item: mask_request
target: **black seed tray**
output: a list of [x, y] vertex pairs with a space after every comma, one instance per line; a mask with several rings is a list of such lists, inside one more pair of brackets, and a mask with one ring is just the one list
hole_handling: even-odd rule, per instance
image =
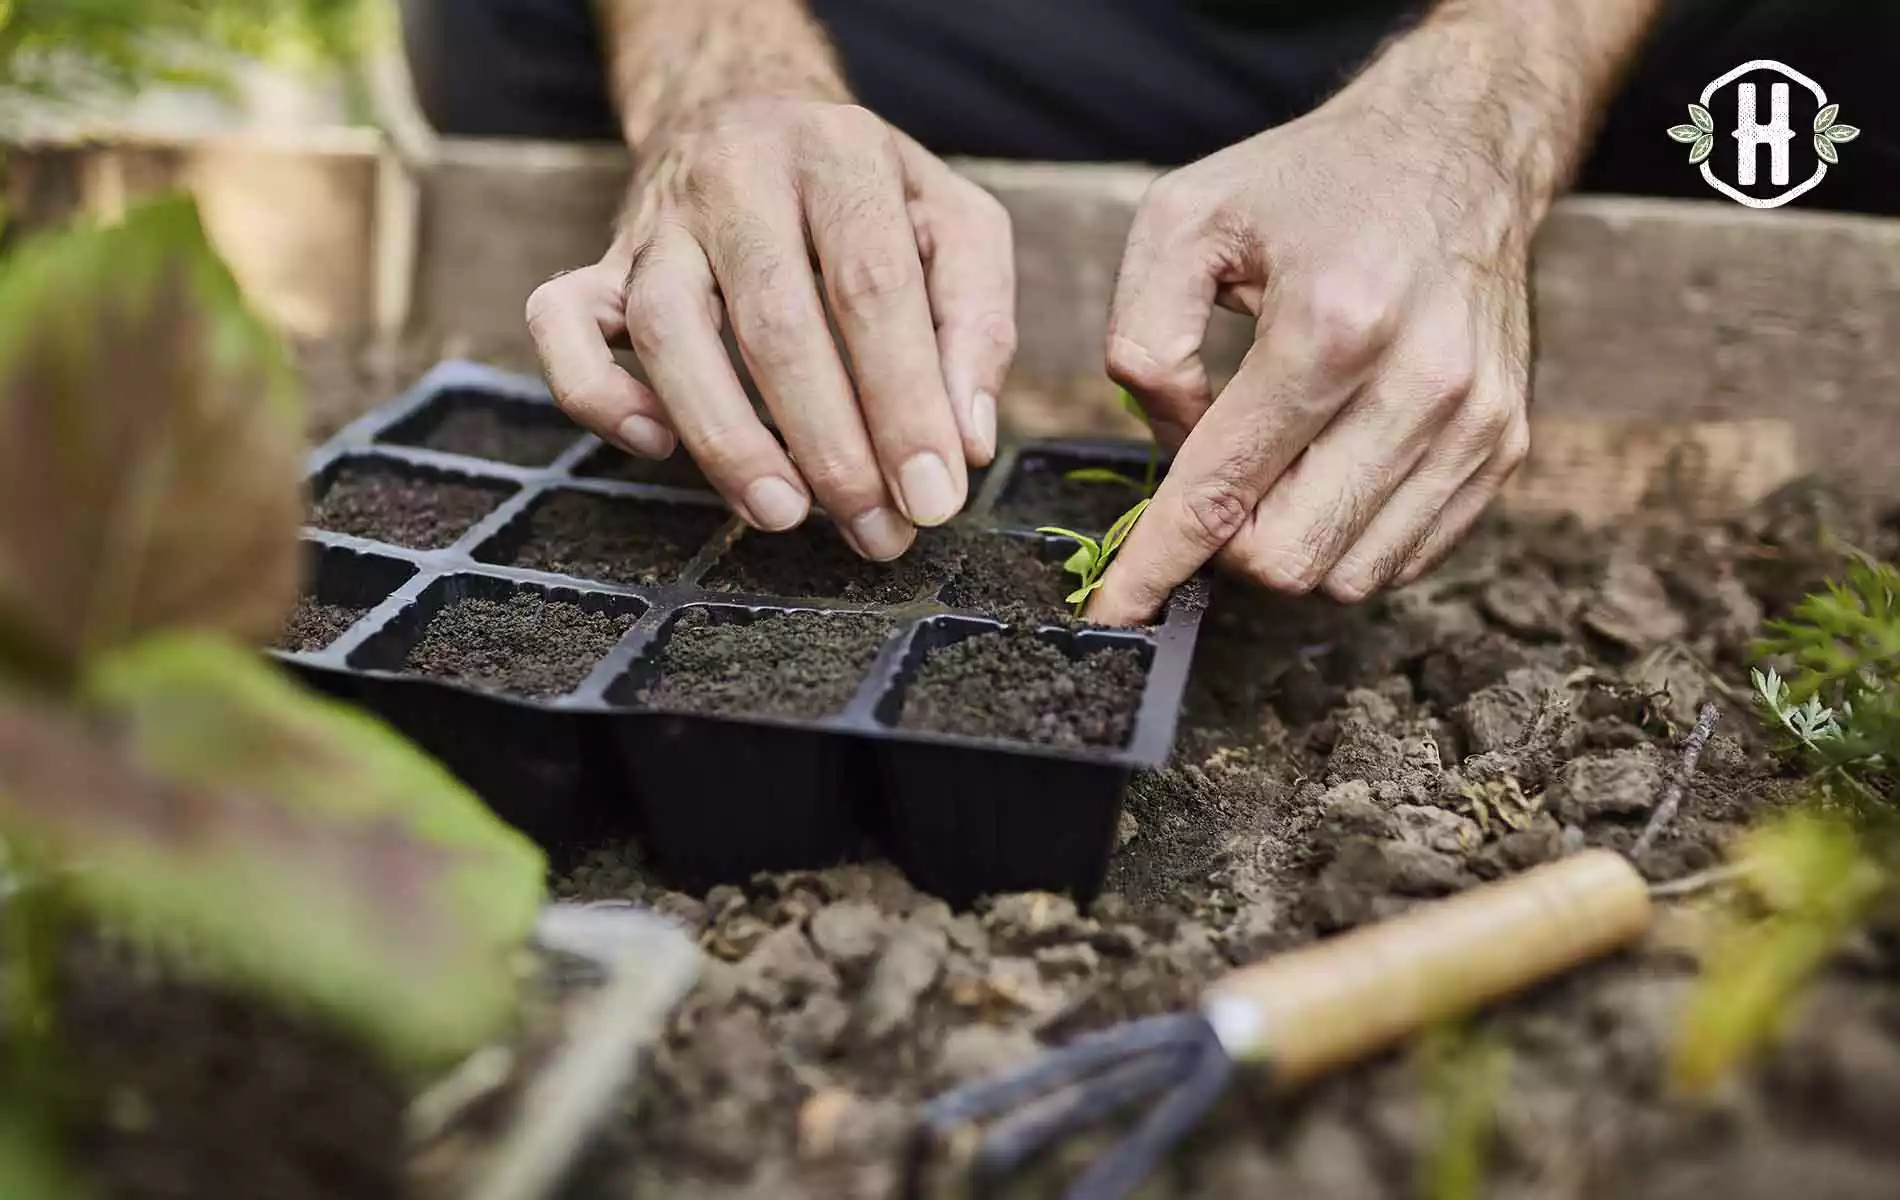
[[[766, 871], [815, 868], [882, 853], [924, 887], [960, 905], [997, 890], [1063, 890], [1085, 900], [1099, 891], [1116, 838], [1124, 791], [1133, 771], [1161, 766], [1169, 755], [1208, 589], [1203, 579], [1180, 588], [1156, 625], [1135, 631], [1087, 628], [1053, 613], [1033, 634], [1072, 660], [1115, 647], [1134, 649], [1144, 680], [1129, 734], [1121, 745], [1079, 748], [914, 730], [896, 724], [920, 668], [934, 651], [1006, 626], [997, 618], [947, 605], [953, 578], [926, 579], [902, 595], [788, 596], [721, 589], [722, 573], [746, 538], [772, 537], [747, 531], [683, 458], [660, 466], [632, 463], [562, 419], [539, 381], [460, 362], [440, 365], [404, 397], [348, 426], [309, 460], [312, 502], [320, 507], [345, 472], [369, 471], [397, 487], [454, 485], [458, 517], [483, 508], [444, 545], [417, 549], [315, 527], [306, 528], [313, 603], [339, 606], [348, 628], [326, 647], [276, 655], [326, 692], [361, 703], [406, 733], [562, 862], [610, 838], [638, 837], [673, 884], [696, 889]], [[708, 715], [655, 705], [644, 697], [679, 619], [701, 609], [711, 625], [741, 624], [793, 612], [888, 623], [871, 663], [830, 715], [805, 720], [761, 714]], [[465, 599], [507, 601], [522, 594], [560, 601], [626, 626], [605, 654], [574, 666], [558, 694], [526, 698], [404, 669], [435, 616]], [[619, 532], [665, 529], [679, 546], [642, 580], [612, 582], [517, 564], [533, 516], [554, 501], [633, 506], [643, 517]], [[1104, 464], [1140, 477], [1147, 452], [1127, 442], [1049, 441], [1008, 448], [973, 486], [973, 502], [956, 523], [993, 537], [1028, 540], [1056, 573], [1069, 544], [1033, 533], [1034, 513], [1012, 522], [995, 514], [1021, 472]], [[471, 447], [547, 461], [531, 466], [457, 453]], [[495, 428], [528, 430], [517, 446], [498, 450]], [[615, 559], [593, 574], [629, 575]]]

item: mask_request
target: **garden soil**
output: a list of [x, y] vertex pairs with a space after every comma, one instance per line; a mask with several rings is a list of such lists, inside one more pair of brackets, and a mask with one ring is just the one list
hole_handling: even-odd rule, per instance
[[[1742, 827], [1789, 799], [1794, 786], [1763, 751], [1739, 690], [1750, 633], [1840, 563], [1820, 548], [1824, 530], [1891, 557], [1900, 535], [1799, 486], [1735, 524], [1629, 521], [1606, 533], [1491, 521], [1433, 578], [1355, 610], [1222, 588], [1209, 614], [1173, 761], [1134, 783], [1108, 893], [1083, 912], [1059, 896], [1013, 894], [955, 913], [878, 864], [785, 875], [683, 896], [655, 882], [635, 846], [605, 846], [556, 885], [568, 899], [635, 899], [687, 922], [709, 954], [708, 969], [570, 1196], [844, 1200], [893, 1197], [912, 1104], [943, 1087], [1020, 1064], [1041, 1045], [1142, 1015], [1187, 1008], [1203, 983], [1241, 965], [1587, 845], [1632, 846], [1699, 702], [1715, 699], [1725, 716], [1677, 821], [1640, 865], [1658, 880], [1708, 867]], [[1666, 1065], [1691, 988], [1701, 903], [1667, 903], [1643, 946], [1498, 1007], [1476, 1026], [1506, 1056], [1484, 1196], [1628, 1200], [1890, 1200], [1900, 1185], [1900, 930], [1878, 926], [1839, 954], [1761, 1063], [1697, 1102], [1669, 1096]], [[360, 1056], [202, 990], [181, 1018], [126, 970], [90, 973], [63, 1013], [96, 1101], [79, 1134], [105, 1196], [380, 1197], [400, 1120], [392, 1087], [368, 1074]], [[1359, 1066], [1286, 1099], [1245, 1078], [1140, 1195], [1355, 1200], [1422, 1195], [1428, 1166], [1444, 1147], [1435, 1089], [1410, 1050]], [[482, 1169], [478, 1143], [452, 1139], [422, 1157], [423, 1194]], [[1012, 1195], [1045, 1197], [1103, 1142], [1096, 1136], [1032, 1167]], [[350, 416], [335, 380], [320, 391], [319, 424]]]
[[[558, 885], [570, 899], [631, 899], [673, 914], [695, 928], [712, 961], [623, 1119], [571, 1194], [582, 1197], [895, 1197], [911, 1106], [944, 1087], [1021, 1064], [1040, 1045], [1140, 1016], [1190, 1007], [1201, 985], [1233, 968], [1589, 846], [1632, 847], [1676, 763], [1676, 746], [1705, 699], [1725, 713], [1680, 816], [1640, 865], [1659, 881], [1711, 867], [1743, 826], [1791, 798], [1795, 787], [1767, 755], [1738, 692], [1751, 633], [1839, 561], [1816, 552], [1823, 529], [1892, 555], [1896, 534], [1796, 487], [1734, 524], [1629, 523], [1611, 532], [1493, 520], [1430, 580], [1358, 609], [1221, 588], [1205, 628], [1177, 752], [1168, 768], [1136, 779], [1107, 894], [1084, 912], [1060, 896], [1013, 894], [955, 913], [879, 865], [785, 875], [692, 896], [669, 892], [646, 872], [636, 846], [605, 847]], [[1900, 1193], [1900, 929], [1877, 930], [1851, 944], [1799, 1007], [1767, 1059], [1706, 1098], [1674, 1099], [1667, 1078], [1709, 900], [1668, 902], [1643, 946], [1501, 1006], [1475, 1024], [1508, 1065], [1493, 1107], [1497, 1135], [1483, 1150], [1488, 1196], [1876, 1200]], [[1428, 1167], [1447, 1145], [1437, 1123], [1443, 1097], [1418, 1052], [1405, 1050], [1281, 1099], [1246, 1078], [1140, 1195], [1154, 1197], [1350, 1199], [1421, 1196]], [[1098, 1134], [1034, 1166], [1010, 1195], [1046, 1197], [1104, 1142]]]

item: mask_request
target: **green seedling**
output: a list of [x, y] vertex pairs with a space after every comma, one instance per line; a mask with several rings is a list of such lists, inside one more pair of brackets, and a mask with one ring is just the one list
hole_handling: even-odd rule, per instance
[[[1065, 473], [1063, 477], [1067, 481], [1086, 484], [1101, 484], [1128, 487], [1146, 498], [1152, 498], [1158, 485], [1159, 447], [1151, 442], [1150, 450], [1144, 477], [1139, 480], [1111, 468], [1096, 467], [1080, 468]], [[1146, 423], [1148, 418], [1137, 400], [1124, 388], [1119, 393], [1121, 406], [1131, 415]]]
[[1065, 561], [1064, 569], [1079, 579], [1081, 585], [1065, 599], [1075, 606], [1076, 616], [1081, 615], [1090, 596], [1101, 587], [1108, 567], [1126, 539], [1152, 502], [1152, 498], [1144, 498], [1119, 518], [1099, 542], [1089, 536], [1059, 527], [1040, 527], [1037, 532], [1067, 538], [1077, 543], [1077, 550]]

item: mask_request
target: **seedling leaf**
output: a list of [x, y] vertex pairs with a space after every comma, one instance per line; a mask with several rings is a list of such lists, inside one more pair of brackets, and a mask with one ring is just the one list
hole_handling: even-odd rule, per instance
[[1835, 103], [1824, 107], [1818, 112], [1814, 122], [1814, 131], [1821, 134], [1835, 124], [1841, 108], [1841, 104]]
[[1715, 143], [1714, 137], [1710, 135], [1705, 135], [1698, 139], [1692, 148], [1689, 160], [1691, 165], [1697, 165], [1706, 161], [1712, 154]]
[[1143, 499], [1115, 522], [1103, 539], [1102, 548], [1104, 558], [1112, 558], [1132, 531], [1136, 524], [1152, 503], [1152, 499]]
[[1838, 164], [1840, 159], [1834, 143], [1822, 134], [1817, 134], [1813, 140], [1814, 147], [1817, 154], [1823, 161], [1832, 164]]
[[1127, 388], [1119, 388], [1119, 403], [1125, 412], [1146, 424], [1149, 419], [1145, 410], [1141, 404]]
[[1065, 561], [1064, 568], [1066, 572], [1080, 576], [1086, 577], [1093, 565], [1097, 556], [1096, 551], [1088, 546], [1079, 546], [1075, 552]]
[[1072, 592], [1066, 599], [1068, 603], [1080, 606], [1086, 602], [1087, 598], [1103, 586], [1103, 580], [1097, 579], [1091, 581], [1084, 586]]
[[17, 700], [0, 700], [0, 828], [47, 846], [75, 900], [110, 926], [184, 949], [194, 961], [331, 1016], [406, 1065], [433, 1064], [466, 1052], [495, 1034], [512, 1011], [515, 991], [509, 960], [531, 929], [542, 898], [544, 861], [533, 845], [499, 821], [450, 775], [371, 717], [306, 693], [262, 659], [217, 638], [164, 636], [104, 659], [85, 681], [84, 691], [114, 732], [108, 740], [96, 725]]
[[1125, 486], [1139, 490], [1142, 486], [1141, 482], [1110, 468], [1094, 467], [1085, 467], [1065, 472], [1063, 478], [1071, 482], [1086, 484], [1109, 484]]
[[1668, 132], [1671, 138], [1681, 143], [1688, 144], [1696, 142], [1705, 134], [1698, 126], [1690, 124], [1671, 127]]
[[1713, 115], [1706, 107], [1697, 103], [1691, 103], [1688, 108], [1694, 126], [1704, 133], [1713, 133], [1715, 127]]
[[76, 229], [21, 246], [0, 275], [0, 664], [69, 681], [87, 659], [159, 629], [217, 630], [262, 642], [275, 634], [294, 599], [300, 568], [302, 430], [293, 378], [276, 339], [243, 305], [236, 284], [211, 247], [190, 201], [168, 200], [136, 210], [118, 227]]
[[1857, 127], [1849, 125], [1834, 125], [1825, 130], [1825, 135], [1828, 140], [1835, 143], [1847, 143], [1855, 140], [1861, 135], [1861, 130]]

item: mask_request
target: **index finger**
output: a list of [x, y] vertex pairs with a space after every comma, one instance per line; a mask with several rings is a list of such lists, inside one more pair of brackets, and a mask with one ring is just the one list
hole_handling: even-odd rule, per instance
[[1252, 346], [1235, 377], [1189, 434], [1147, 512], [1126, 539], [1086, 612], [1090, 621], [1128, 626], [1151, 619], [1171, 594], [1253, 521], [1260, 499], [1358, 388], [1358, 375], [1328, 371], [1289, 325], [1274, 325]]

